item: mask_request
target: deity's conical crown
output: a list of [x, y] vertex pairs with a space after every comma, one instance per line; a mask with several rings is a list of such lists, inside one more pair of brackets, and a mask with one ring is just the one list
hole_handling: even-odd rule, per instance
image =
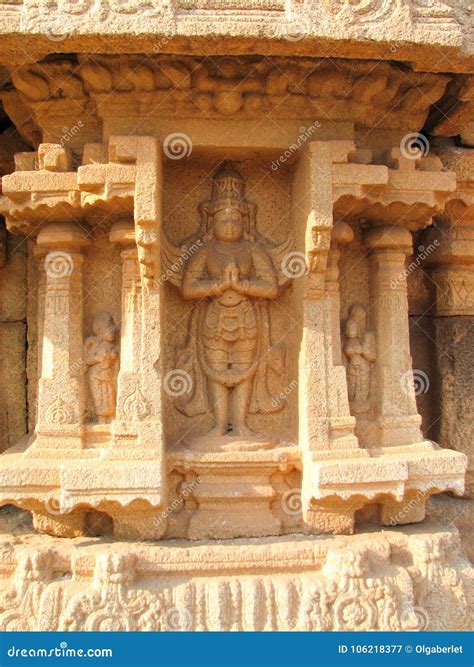
[[243, 178], [239, 172], [234, 168], [231, 162], [224, 162], [215, 174], [213, 178], [213, 183], [211, 199], [213, 211], [225, 207], [233, 207], [242, 208], [245, 204], [245, 199], [244, 195], [245, 189], [245, 183]]

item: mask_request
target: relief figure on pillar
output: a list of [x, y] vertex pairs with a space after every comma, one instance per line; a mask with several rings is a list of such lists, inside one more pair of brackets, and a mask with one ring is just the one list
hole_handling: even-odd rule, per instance
[[369, 326], [367, 309], [359, 304], [353, 304], [350, 309], [348, 318], [346, 322], [344, 336], [344, 352], [346, 360], [348, 393], [351, 412], [355, 416], [367, 413], [371, 406], [371, 370], [376, 358], [376, 350], [375, 333]]
[[[277, 298], [289, 280], [280, 270], [282, 257], [294, 246], [291, 237], [278, 246], [259, 235], [256, 229], [256, 205], [245, 197], [245, 181], [231, 163], [224, 163], [214, 176], [211, 198], [200, 204], [201, 230], [185, 243], [187, 259], [181, 271], [173, 273], [172, 282], [180, 288], [182, 298], [196, 302], [192, 311], [185, 346], [177, 351], [176, 366], [189, 373], [193, 380], [191, 391], [177, 399], [176, 406], [183, 414], [193, 416], [212, 411], [215, 423], [208, 436], [220, 437], [228, 435], [245, 439], [254, 435], [247, 422], [248, 414], [268, 414], [284, 408], [284, 401], [273, 401], [269, 383], [270, 373], [281, 380], [285, 373], [285, 345], [272, 342], [269, 304]], [[165, 240], [164, 264], [170, 266], [177, 249]]]
[[117, 378], [119, 367], [119, 356], [118, 347], [115, 343], [117, 332], [117, 327], [112, 316], [106, 312], [100, 312], [94, 316], [92, 323], [93, 335], [86, 338], [84, 346], [85, 363], [87, 367], [88, 379], [96, 416], [100, 423], [107, 423], [115, 416], [116, 408], [117, 384]]

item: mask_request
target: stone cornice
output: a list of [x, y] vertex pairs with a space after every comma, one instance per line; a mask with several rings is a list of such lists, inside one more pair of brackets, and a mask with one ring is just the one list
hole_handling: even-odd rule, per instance
[[157, 108], [163, 118], [202, 119], [255, 119], [270, 118], [275, 121], [291, 119], [319, 119], [321, 123], [348, 121], [362, 127], [376, 127], [392, 129], [419, 128], [423, 126], [430, 106], [439, 100], [451, 80], [450, 76], [412, 72], [381, 61], [351, 62], [336, 59], [232, 58], [215, 57], [210, 59], [153, 55], [82, 56], [42, 62], [11, 70], [12, 87], [1, 94], [6, 111], [19, 126], [23, 125], [23, 117], [18, 117], [20, 105], [27, 111], [22, 116], [31, 116], [47, 137], [52, 136], [57, 128], [77, 123], [79, 118], [88, 124], [90, 138], [93, 128], [125, 116], [140, 119], [141, 125]]
[[[432, 71], [446, 71], [445, 58], [448, 54], [454, 69], [465, 70], [472, 47], [469, 41], [469, 1], [463, 0], [452, 4], [436, 0], [428, 4], [419, 0], [372, 0], [356, 3], [344, 3], [337, 0], [267, 0], [200, 1], [176, 0], [130, 0], [123, 2], [116, 0], [83, 0], [79, 2], [39, 0], [3, 0], [0, 4], [0, 27], [6, 60], [16, 51], [12, 40], [10, 47], [10, 36], [25, 35], [32, 53], [43, 54], [55, 52], [91, 51], [91, 39], [113, 42], [113, 50], [119, 52], [131, 46], [137, 51], [190, 52], [189, 37], [193, 38], [193, 51], [228, 54], [236, 51], [254, 53], [256, 39], [261, 45], [258, 51], [265, 53], [291, 54], [389, 59], [408, 60]], [[433, 58], [432, 46], [440, 50], [440, 58]], [[127, 34], [126, 44], [117, 37]]]

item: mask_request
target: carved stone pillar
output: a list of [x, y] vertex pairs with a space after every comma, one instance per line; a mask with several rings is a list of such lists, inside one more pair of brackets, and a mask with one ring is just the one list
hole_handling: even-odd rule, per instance
[[[48, 253], [48, 249], [40, 247], [37, 244], [33, 246], [33, 255], [37, 263], [37, 285], [36, 318], [36, 331], [32, 329], [29, 333], [36, 344], [36, 360], [32, 365], [38, 381], [41, 377], [42, 367], [43, 343], [44, 315], [46, 284], [46, 272], [44, 269], [45, 258]], [[31, 407], [31, 413], [29, 416], [29, 431], [33, 431], [37, 423], [38, 415], [38, 382], [36, 382], [34, 387], [30, 387], [29, 399], [29, 403]]]
[[328, 254], [328, 258], [326, 274], [326, 294], [330, 301], [332, 341], [332, 355], [334, 365], [342, 365], [342, 358], [340, 328], [340, 306], [339, 263], [341, 255], [341, 246], [351, 243], [354, 238], [354, 234], [350, 226], [341, 221], [335, 224], [331, 236], [331, 245]]
[[329, 343], [324, 347], [327, 358], [326, 364], [328, 371], [327, 384], [330, 420], [331, 449], [345, 449], [358, 448], [358, 442], [354, 433], [355, 419], [350, 413], [347, 389], [346, 372], [342, 362], [341, 341], [340, 307], [339, 264], [341, 253], [341, 246], [350, 243], [354, 237], [352, 229], [345, 222], [339, 222], [334, 225], [331, 236], [331, 244], [328, 254], [325, 288], [325, 304], [327, 325], [331, 331], [325, 333]]
[[441, 445], [465, 453], [468, 457], [468, 467], [466, 475], [466, 495], [470, 497], [474, 496], [474, 457], [473, 453], [474, 405], [474, 226], [463, 226], [473, 221], [464, 215], [459, 226], [440, 225], [434, 231], [439, 244], [429, 261], [433, 266], [431, 277], [436, 287], [436, 316], [434, 321], [436, 342], [440, 417], [437, 438]]
[[[304, 150], [294, 176], [293, 191], [294, 200], [293, 209], [295, 229], [304, 243], [307, 271], [305, 279], [294, 287], [302, 302], [302, 337], [299, 364], [299, 440], [303, 455], [302, 505], [304, 522], [307, 530], [313, 533], [326, 532], [343, 533], [352, 532], [354, 523], [354, 507], [346, 507], [344, 500], [337, 504], [325, 502], [323, 484], [330, 486], [338, 475], [341, 459], [367, 457], [368, 453], [358, 448], [358, 442], [353, 432], [355, 420], [350, 416], [344, 368], [337, 361], [338, 342], [333, 343], [333, 337], [339, 338], [340, 334], [334, 320], [339, 309], [339, 297], [334, 283], [338, 278], [337, 272], [338, 250], [333, 246], [333, 255], [329, 258], [333, 220], [332, 149], [330, 143], [313, 142]], [[344, 228], [335, 230], [336, 246], [341, 239], [339, 234]]]
[[366, 235], [365, 241], [369, 251], [370, 275], [370, 297], [371, 319], [376, 333], [375, 390], [373, 395], [374, 427], [369, 436], [370, 441], [364, 444], [384, 447], [410, 444], [422, 441], [420, 429], [421, 418], [417, 410], [412, 373], [412, 361], [410, 356], [407, 287], [405, 269], [405, 260], [412, 250], [412, 236], [405, 228], [396, 226], [382, 226], [371, 229]]
[[138, 422], [147, 412], [147, 405], [140, 389], [141, 314], [141, 283], [137, 249], [135, 243], [135, 235], [133, 221], [124, 220], [116, 223], [112, 226], [109, 237], [111, 241], [121, 247], [122, 271], [122, 303], [120, 355], [120, 368], [117, 383], [117, 406], [116, 417], [113, 428], [112, 448], [118, 451], [136, 444], [138, 433]]
[[333, 221], [332, 216], [333, 203], [332, 182], [332, 163], [331, 148], [328, 143], [315, 142], [309, 144], [302, 154], [294, 176], [293, 191], [294, 203], [293, 207], [294, 225], [304, 249], [307, 271], [300, 283], [295, 283], [295, 289], [302, 303], [302, 337], [299, 361], [299, 439], [303, 450], [312, 456], [317, 456], [330, 449], [329, 411], [326, 378], [326, 346], [325, 333], [331, 332], [330, 315], [325, 298], [324, 273]]
[[42, 327], [42, 356], [38, 395], [37, 445], [42, 449], [54, 449], [62, 457], [78, 455], [82, 447], [84, 403], [83, 322], [82, 249], [88, 246], [90, 242], [84, 230], [74, 223], [50, 223], [39, 232], [37, 244], [48, 251], [44, 258], [44, 269], [46, 276], [44, 307], [40, 307], [40, 313], [44, 313]]

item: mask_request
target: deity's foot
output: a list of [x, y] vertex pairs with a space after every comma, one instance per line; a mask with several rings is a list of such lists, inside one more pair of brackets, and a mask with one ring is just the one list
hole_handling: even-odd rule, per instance
[[248, 439], [255, 437], [255, 433], [251, 430], [244, 424], [240, 425], [235, 427], [235, 428], [230, 435], [234, 437], [245, 438], [245, 439], [250, 438]]
[[222, 425], [216, 424], [211, 430], [208, 434], [209, 437], [221, 437], [225, 435], [227, 431], [227, 425]]

